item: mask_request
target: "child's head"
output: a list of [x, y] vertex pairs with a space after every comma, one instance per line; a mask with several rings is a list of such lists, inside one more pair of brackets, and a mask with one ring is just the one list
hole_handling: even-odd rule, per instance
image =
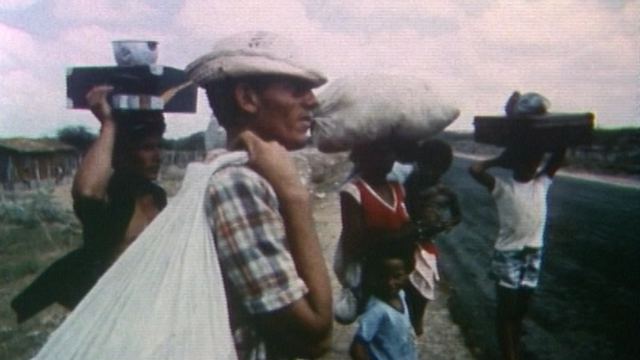
[[393, 144], [397, 155], [397, 161], [404, 164], [411, 164], [415, 162], [417, 158], [419, 146], [417, 141], [411, 141], [403, 139], [396, 139]]
[[360, 145], [354, 148], [350, 155], [350, 160], [353, 162], [357, 172], [363, 174], [385, 176], [391, 171], [397, 156], [396, 151], [393, 145], [390, 141], [380, 140], [378, 141], [372, 142]]
[[389, 243], [378, 246], [368, 252], [366, 262], [365, 277], [366, 285], [373, 295], [384, 301], [394, 298], [405, 285], [408, 279], [408, 275], [412, 272], [415, 265], [413, 245], [394, 243]]
[[417, 160], [418, 170], [422, 173], [434, 179], [439, 179], [451, 166], [453, 159], [453, 152], [451, 146], [444, 141], [437, 139], [429, 140], [421, 144], [417, 153]]
[[513, 177], [516, 181], [523, 182], [527, 182], [532, 180], [541, 164], [545, 154], [543, 152], [527, 149], [509, 148], [504, 151], [503, 155], [505, 158], [506, 167], [512, 170]]
[[419, 192], [415, 200], [417, 205], [416, 208], [420, 210], [417, 215], [419, 220], [434, 224], [442, 221], [446, 207], [448, 208], [450, 201], [449, 197], [444, 194], [436, 187], [430, 187]]

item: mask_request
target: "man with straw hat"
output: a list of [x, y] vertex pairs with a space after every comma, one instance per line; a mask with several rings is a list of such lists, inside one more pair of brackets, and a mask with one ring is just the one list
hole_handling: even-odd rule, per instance
[[306, 143], [311, 121], [310, 113], [318, 104], [312, 89], [325, 83], [327, 79], [302, 61], [295, 45], [285, 37], [271, 32], [250, 32], [229, 36], [216, 43], [212, 51], [189, 64], [187, 71], [191, 79], [205, 89], [213, 112], [228, 134], [228, 150], [246, 150], [249, 154], [249, 165], [230, 166], [214, 174], [210, 180], [206, 201], [226, 287], [232, 329], [239, 359], [311, 358], [320, 356], [328, 350], [332, 325], [331, 290], [328, 274], [313, 224], [308, 193], [299, 178], [288, 151], [302, 148]]

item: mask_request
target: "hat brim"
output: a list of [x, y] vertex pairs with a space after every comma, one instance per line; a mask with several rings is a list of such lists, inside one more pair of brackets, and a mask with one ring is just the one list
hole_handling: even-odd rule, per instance
[[213, 81], [246, 76], [259, 75], [278, 75], [294, 77], [307, 81], [315, 88], [327, 83], [327, 79], [323, 74], [316, 70], [302, 66], [293, 62], [279, 59], [272, 59], [262, 56], [238, 55], [232, 55], [230, 56], [222, 56], [211, 59], [202, 58], [197, 60], [187, 68], [190, 78], [201, 86]]

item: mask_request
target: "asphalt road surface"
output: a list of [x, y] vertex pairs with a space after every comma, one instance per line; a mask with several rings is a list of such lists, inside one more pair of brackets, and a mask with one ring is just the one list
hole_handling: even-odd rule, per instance
[[[523, 339], [523, 359], [640, 359], [640, 189], [565, 177], [557, 176], [549, 193], [549, 216], [547, 224], [545, 252], [542, 277], [525, 321], [525, 335]], [[482, 359], [499, 359], [498, 345], [495, 333], [495, 291], [493, 282], [488, 276], [492, 248], [498, 229], [495, 207], [486, 189], [475, 182], [466, 172], [471, 160], [457, 158], [443, 180], [458, 193], [463, 213], [463, 222], [445, 237], [438, 238], [443, 273], [454, 289], [450, 305], [453, 316], [460, 323], [470, 345]], [[497, 176], [509, 176], [508, 172], [491, 169]]]

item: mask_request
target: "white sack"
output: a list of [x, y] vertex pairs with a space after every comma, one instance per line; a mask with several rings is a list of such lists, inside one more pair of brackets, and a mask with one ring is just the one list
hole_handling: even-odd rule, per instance
[[396, 136], [409, 140], [421, 140], [432, 137], [446, 128], [459, 116], [459, 109], [441, 101], [425, 80], [415, 77], [375, 74], [343, 77], [330, 83], [317, 97], [320, 104], [314, 115], [315, 123], [312, 130], [312, 139], [321, 152], [336, 152], [349, 150], [357, 145], [388, 136]]
[[162, 359], [217, 360], [237, 359], [229, 323], [226, 298], [215, 246], [205, 211], [205, 191], [211, 174], [219, 168], [231, 162], [246, 162], [246, 153], [232, 153], [221, 156], [210, 164], [194, 163], [189, 165], [181, 190], [108, 271], [64, 322], [52, 335], [35, 359], [42, 360], [64, 359], [91, 360], [133, 359], [140, 360]]

